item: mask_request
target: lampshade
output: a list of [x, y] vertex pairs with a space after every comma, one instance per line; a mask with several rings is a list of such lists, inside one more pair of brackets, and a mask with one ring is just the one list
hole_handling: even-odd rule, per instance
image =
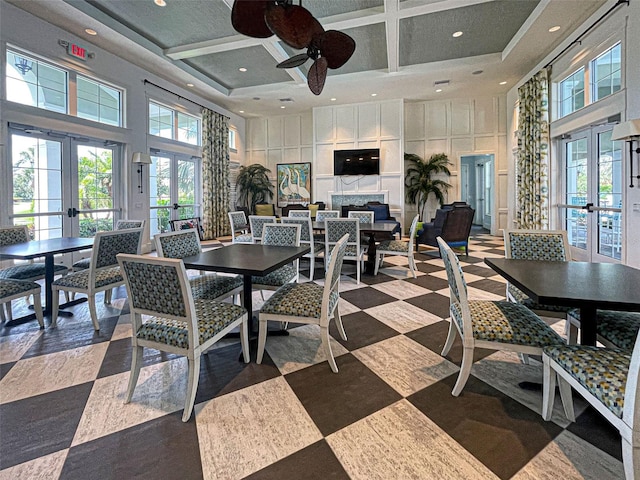
[[151, 156], [148, 154], [141, 152], [134, 152], [132, 156], [132, 163], [137, 164], [150, 164], [152, 163]]
[[628, 140], [635, 137], [640, 137], [640, 119], [636, 119], [617, 124], [614, 127], [612, 133], [612, 140]]

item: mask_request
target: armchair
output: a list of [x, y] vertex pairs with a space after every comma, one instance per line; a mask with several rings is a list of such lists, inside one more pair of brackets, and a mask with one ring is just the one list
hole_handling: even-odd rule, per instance
[[418, 250], [420, 244], [435, 247], [439, 247], [436, 238], [440, 237], [451, 247], [464, 247], [466, 256], [468, 253], [468, 241], [475, 211], [469, 205], [451, 206], [446, 209], [437, 209], [435, 218], [431, 222], [423, 224], [423, 230], [418, 235], [416, 243], [416, 249]]

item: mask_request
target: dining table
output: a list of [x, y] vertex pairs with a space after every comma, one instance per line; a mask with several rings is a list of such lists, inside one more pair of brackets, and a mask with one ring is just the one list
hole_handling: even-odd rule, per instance
[[[0, 260], [10, 259], [17, 260], [31, 260], [43, 257], [45, 258], [45, 303], [43, 311], [45, 316], [50, 315], [53, 295], [52, 290], [52, 286], [54, 279], [54, 259], [56, 255], [84, 250], [92, 248], [94, 242], [94, 238], [62, 237], [54, 238], [17, 243], [10, 245], [0, 246]], [[13, 319], [9, 324], [19, 324], [35, 319], [35, 314], [31, 314], [19, 318]], [[62, 309], [88, 300], [84, 297], [82, 297], [62, 304], [58, 307]], [[60, 310], [59, 316], [72, 316], [74, 313]]]
[[243, 287], [244, 305], [249, 314], [249, 333], [253, 332], [252, 276], [264, 276], [285, 265], [292, 262], [310, 252], [310, 246], [282, 246], [264, 245], [259, 243], [251, 244], [242, 244], [238, 243], [227, 246], [202, 252], [196, 255], [183, 258], [183, 264], [188, 269], [243, 275]]
[[[397, 223], [373, 222], [375, 223], [366, 222], [359, 224], [359, 230], [361, 234], [366, 234], [370, 237], [367, 246], [367, 259], [365, 263], [365, 273], [373, 275], [375, 271], [376, 243], [380, 238], [376, 239], [376, 235], [385, 234], [385, 237], [389, 237], [393, 235], [397, 228]], [[324, 232], [325, 228], [325, 221], [312, 221], [312, 227], [314, 231]]]
[[617, 263], [603, 263], [571, 261], [567, 262], [509, 259], [501, 258], [485, 258], [486, 264], [527, 295], [536, 303], [578, 308], [580, 312], [580, 343], [584, 345], [595, 345], [597, 340], [596, 309], [640, 312], [640, 269]]

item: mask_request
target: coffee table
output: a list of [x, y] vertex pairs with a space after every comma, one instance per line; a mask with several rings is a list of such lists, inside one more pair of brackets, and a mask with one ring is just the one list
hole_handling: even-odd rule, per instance
[[485, 258], [486, 264], [538, 303], [580, 308], [581, 331], [580, 342], [584, 345], [595, 345], [597, 337], [596, 328], [596, 310], [640, 311], [640, 270], [622, 264], [606, 263], [537, 261], [496, 258]]
[[[0, 260], [5, 259], [15, 259], [28, 260], [38, 258], [45, 257], [45, 296], [44, 315], [50, 315], [52, 302], [52, 284], [54, 280], [54, 257], [58, 254], [69, 253], [92, 248], [94, 240], [93, 238], [60, 237], [51, 239], [31, 241], [5, 246], [0, 246]], [[9, 324], [20, 324], [35, 319], [35, 314], [29, 315], [12, 320]], [[60, 309], [81, 303], [88, 300], [83, 297], [60, 305]], [[72, 312], [59, 311], [59, 315], [64, 316], [73, 316]]]

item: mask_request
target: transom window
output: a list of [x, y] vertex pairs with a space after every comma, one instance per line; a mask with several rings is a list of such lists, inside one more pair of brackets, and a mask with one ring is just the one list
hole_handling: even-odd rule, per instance
[[559, 119], [588, 105], [604, 98], [620, 90], [622, 79], [621, 43], [617, 43], [582, 67], [559, 82], [558, 96], [559, 100]]
[[201, 119], [196, 116], [190, 115], [153, 102], [149, 102], [149, 134], [186, 143], [193, 145], [200, 145], [200, 129]]
[[[47, 62], [19, 52], [7, 50], [6, 57], [6, 84], [7, 100], [18, 103], [115, 126], [123, 126], [122, 115], [122, 90], [98, 81], [77, 74], [73, 71], [64, 69]], [[72, 103], [70, 99], [77, 99]]]

